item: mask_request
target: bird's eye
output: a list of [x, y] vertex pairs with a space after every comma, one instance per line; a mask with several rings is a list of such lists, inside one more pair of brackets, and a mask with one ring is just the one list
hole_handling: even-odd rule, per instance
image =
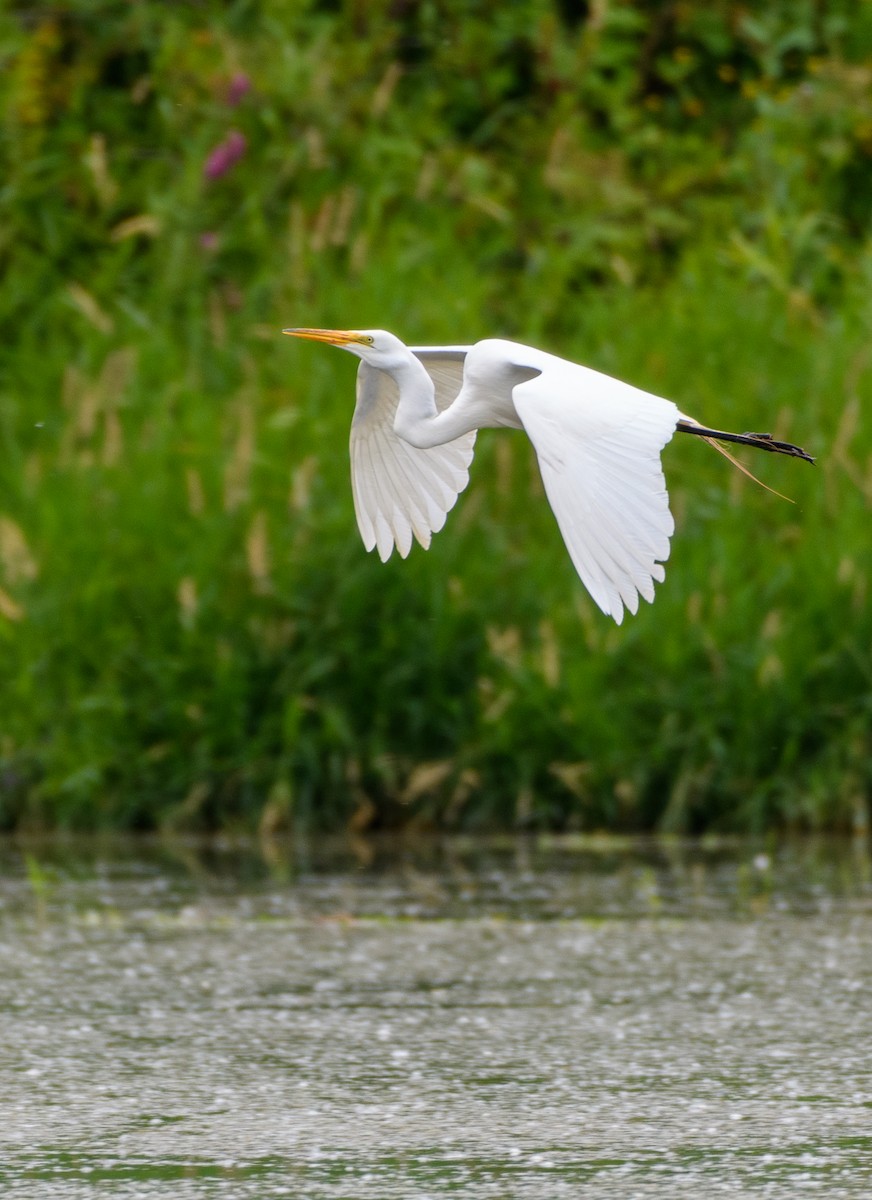
[[374, 344], [374, 338], [371, 336], [367, 335], [364, 339], [366, 343], [370, 345]]

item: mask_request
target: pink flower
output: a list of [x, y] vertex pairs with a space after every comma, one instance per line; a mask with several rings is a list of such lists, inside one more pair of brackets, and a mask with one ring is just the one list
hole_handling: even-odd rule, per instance
[[247, 141], [244, 135], [236, 130], [231, 130], [223, 141], [211, 151], [204, 166], [204, 174], [206, 178], [211, 180], [218, 179], [229, 171], [245, 154], [247, 147]]
[[226, 93], [226, 101], [229, 106], [236, 107], [251, 88], [251, 81], [247, 74], [243, 72], [237, 72], [228, 83]]

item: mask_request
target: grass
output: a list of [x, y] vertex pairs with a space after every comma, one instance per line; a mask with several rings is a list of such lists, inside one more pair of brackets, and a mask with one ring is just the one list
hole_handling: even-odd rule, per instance
[[469, 490], [430, 551], [382, 566], [358, 545], [346, 475], [353, 363], [336, 353], [263, 338], [260, 328], [219, 345], [195, 369], [172, 339], [143, 338], [111, 352], [95, 374], [73, 373], [51, 354], [28, 361], [28, 396], [62, 396], [5, 423], [4, 440], [19, 456], [3, 545], [13, 618], [2, 625], [7, 820], [67, 825], [181, 823], [249, 826], [260, 820], [580, 824], [585, 827], [756, 828], [773, 822], [830, 827], [864, 822], [869, 760], [868, 569], [863, 555], [869, 498], [868, 467], [856, 417], [866, 355], [862, 320], [847, 324], [843, 312], [813, 325], [786, 312], [779, 298], [716, 264], [685, 269], [666, 289], [589, 303], [577, 339], [554, 347], [667, 395], [707, 420], [737, 428], [766, 426], [817, 451], [817, 467], [776, 459], [753, 462], [762, 479], [795, 498], [792, 506], [752, 485], [701, 444], [677, 437], [664, 454], [678, 526], [667, 576], [655, 603], [619, 629], [601, 617], [576, 581], [541, 491], [530, 449], [519, 435], [483, 434]]
[[[872, 762], [868, 538], [871, 442], [860, 417], [870, 385], [869, 237], [815, 211], [836, 174], [799, 174], [792, 154], [803, 119], [852, 130], [855, 76], [833, 57], [817, 90], [766, 91], [719, 183], [698, 134], [693, 187], [678, 172], [688, 130], [626, 126], [665, 166], [652, 183], [558, 104], [540, 109], [547, 136], [523, 118], [459, 136], [473, 98], [461, 88], [455, 106], [373, 35], [350, 51], [331, 16], [301, 17], [295, 40], [282, 5], [269, 5], [250, 28], [237, 5], [208, 33], [175, 12], [158, 40], [142, 5], [135, 33], [152, 58], [148, 99], [131, 65], [121, 87], [103, 82], [37, 123], [22, 106], [21, 55], [47, 53], [52, 16], [28, 35], [6, 23], [18, 66], [7, 77], [6, 151], [15, 132], [29, 151], [10, 156], [3, 202], [16, 236], [0, 244], [8, 281], [0, 301], [11, 331], [0, 376], [0, 818], [3, 828], [277, 828], [393, 825], [763, 831], [770, 828], [865, 829]], [[387, 326], [412, 343], [504, 334], [539, 344], [674, 399], [687, 411], [721, 428], [767, 429], [820, 455], [817, 467], [782, 459], [744, 460], [794, 505], [756, 488], [695, 439], [676, 438], [663, 455], [678, 528], [658, 601], [618, 629], [598, 613], [574, 576], [522, 436], [482, 434], [469, 487], [430, 551], [382, 566], [359, 546], [346, 473], [354, 365], [346, 355], [281, 339], [285, 324]], [[247, 155], [226, 177], [205, 183], [202, 164], [231, 124], [246, 129]], [[71, 16], [67, 62], [91, 56], [114, 27], [82, 34]], [[223, 82], [242, 64], [255, 89], [237, 110], [221, 101]], [[60, 197], [34, 207], [36, 182], [56, 179]], [[274, 57], [253, 53], [273, 38]]]

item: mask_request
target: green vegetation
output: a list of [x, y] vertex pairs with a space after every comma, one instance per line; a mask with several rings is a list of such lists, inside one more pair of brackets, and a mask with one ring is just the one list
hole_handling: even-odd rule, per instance
[[[872, 3], [783, 0], [762, 6], [557, 0], [485, 5], [467, 0], [272, 0], [196, 5], [59, 0], [6, 6], [0, 16], [0, 319], [0, 827], [151, 828], [355, 827], [404, 823], [672, 830], [865, 827], [872, 770], [872, 618], [868, 604], [872, 435], [861, 414], [872, 385]], [[481, 435], [471, 484], [431, 551], [383, 566], [361, 549], [354, 525], [345, 454], [354, 368], [350, 357], [278, 337], [283, 324], [388, 327], [410, 342], [458, 341], [498, 333], [543, 345], [674, 399], [686, 410], [720, 427], [767, 429], [820, 455], [818, 466], [746, 455], [753, 469], [795, 507], [757, 488], [701, 443], [677, 438], [664, 454], [678, 530], [658, 601], [618, 629], [598, 613], [575, 578], [521, 435]]]

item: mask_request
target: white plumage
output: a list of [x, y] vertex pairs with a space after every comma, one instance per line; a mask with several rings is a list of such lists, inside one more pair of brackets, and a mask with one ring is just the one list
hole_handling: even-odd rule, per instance
[[[357, 402], [351, 427], [350, 446], [352, 489], [357, 523], [367, 551], [376, 548], [382, 561], [388, 560], [395, 544], [404, 559], [410, 551], [413, 535], [425, 549], [429, 548], [432, 533], [440, 531], [459, 494], [468, 483], [476, 432], [469, 432], [444, 445], [424, 451], [399, 438], [393, 427], [400, 396], [396, 381], [387, 373], [361, 360], [357, 381]], [[445, 410], [461, 388], [465, 351], [429, 353], [425, 350], [418, 353], [435, 386], [435, 402], [440, 412]]]
[[796, 446], [774, 441], [768, 434], [731, 434], [705, 428], [670, 402], [583, 366], [519, 343], [490, 338], [471, 346], [409, 347], [388, 332], [293, 329], [286, 333], [343, 347], [361, 358], [350, 440], [351, 475], [355, 512], [365, 546], [387, 560], [395, 547], [406, 558], [414, 538], [426, 549], [466, 485], [478, 427], [524, 428], [536, 450], [545, 490], [577, 573], [600, 609], [620, 624], [625, 610], [636, 613], [640, 596], [652, 602], [655, 582], [663, 582], [674, 525], [659, 455], [676, 430], [718, 439], [813, 460]]

